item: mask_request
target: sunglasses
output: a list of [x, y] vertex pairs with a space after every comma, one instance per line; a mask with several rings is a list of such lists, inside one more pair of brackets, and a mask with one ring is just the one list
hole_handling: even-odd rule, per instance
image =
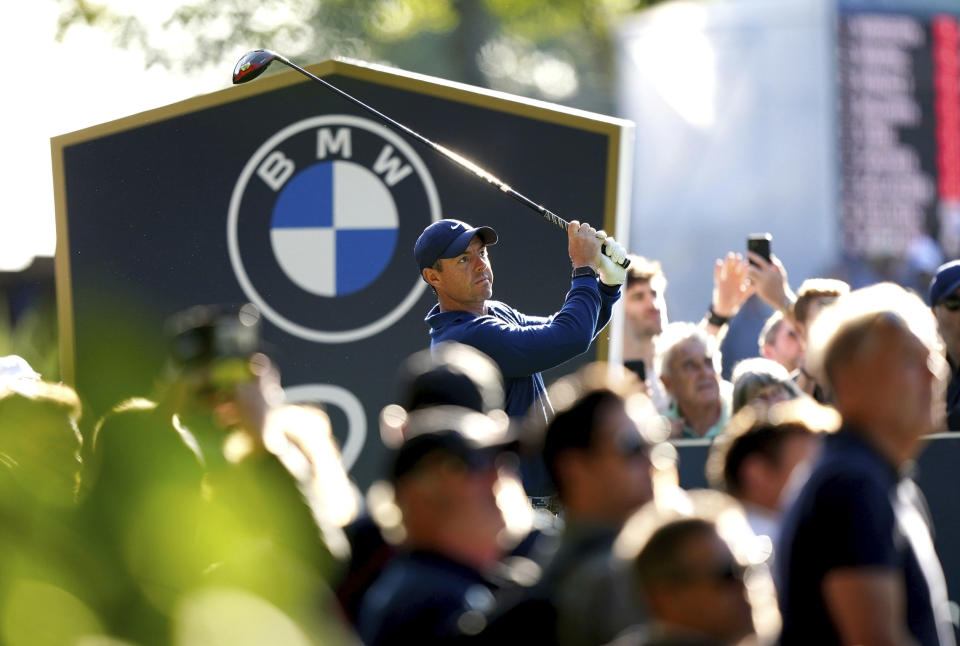
[[617, 454], [626, 458], [645, 457], [649, 455], [650, 450], [650, 446], [642, 437], [635, 427], [631, 426], [619, 430], [614, 439], [614, 447]]
[[947, 310], [952, 311], [956, 311], [960, 310], [960, 295], [950, 295], [940, 301], [940, 305], [944, 306]]
[[746, 573], [746, 568], [735, 561], [731, 561], [712, 568], [696, 570], [690, 569], [678, 571], [675, 575], [675, 579], [684, 583], [694, 583], [702, 581], [708, 581], [726, 584], [739, 584], [743, 583]]

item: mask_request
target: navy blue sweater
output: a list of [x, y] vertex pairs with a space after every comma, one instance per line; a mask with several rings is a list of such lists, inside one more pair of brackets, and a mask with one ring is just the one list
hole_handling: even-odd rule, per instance
[[454, 341], [474, 346], [488, 355], [497, 363], [504, 377], [506, 396], [505, 410], [510, 417], [523, 416], [533, 404], [538, 404], [545, 418], [551, 410], [546, 394], [541, 371], [554, 367], [587, 351], [593, 340], [608, 323], [613, 305], [620, 297], [619, 287], [609, 287], [590, 277], [573, 278], [562, 309], [550, 317], [527, 316], [499, 301], [486, 301], [487, 314], [482, 316], [462, 311], [441, 312], [438, 304], [432, 308], [425, 319], [430, 327], [431, 345], [446, 341]]

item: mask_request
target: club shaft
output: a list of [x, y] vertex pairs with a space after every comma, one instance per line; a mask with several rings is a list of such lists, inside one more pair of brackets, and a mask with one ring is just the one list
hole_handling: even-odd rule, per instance
[[[277, 60], [329, 89], [390, 125], [429, 147], [458, 165], [474, 174], [538, 213], [553, 225], [565, 231], [569, 222], [515, 190], [503, 181], [478, 165], [455, 152], [433, 141], [358, 99], [282, 56], [277, 55]], [[627, 267], [630, 261], [625, 260], [620, 266]]]

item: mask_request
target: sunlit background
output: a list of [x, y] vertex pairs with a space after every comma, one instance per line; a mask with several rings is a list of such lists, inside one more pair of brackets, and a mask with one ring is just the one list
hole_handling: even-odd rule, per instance
[[[581, 31], [586, 34], [634, 8], [649, 4], [640, 0], [603, 0], [540, 11], [532, 2], [442, 2], [386, 0], [358, 2], [351, 11], [343, 3], [312, 0], [254, 3], [220, 3], [220, 9], [205, 16], [200, 10], [186, 21], [172, 20], [176, 8], [214, 8], [218, 3], [177, 0], [87, 2], [83, 0], [40, 0], [18, 4], [15, 20], [0, 20], [0, 35], [12, 68], [3, 109], [6, 128], [2, 161], [3, 192], [0, 196], [0, 271], [16, 271], [29, 265], [34, 255], [49, 256], [54, 254], [55, 236], [49, 138], [227, 87], [233, 62], [267, 33], [272, 48], [308, 63], [335, 55], [396, 64], [401, 67], [553, 101], [609, 111], [610, 93], [589, 92], [591, 80], [583, 80], [584, 61], [574, 66], [574, 56], [595, 57], [564, 32]], [[459, 57], [434, 55], [447, 41], [456, 42], [462, 33], [477, 34], [475, 62], [466, 70], [456, 70]], [[222, 9], [231, 4], [249, 14], [241, 27], [250, 33], [242, 34]], [[470, 28], [473, 13], [510, 23], [505, 30], [480, 22]], [[327, 6], [330, 19], [323, 32], [313, 26]], [[578, 9], [578, 5], [593, 6], [589, 15]], [[411, 38], [418, 39], [419, 47], [408, 46]], [[58, 39], [58, 22], [65, 22]]]
[[[951, 152], [960, 146], [956, 72], [959, 5], [953, 0], [435, 0], [48, 0], [17, 3], [16, 18], [1, 21], [7, 68], [0, 218], [0, 289], [8, 292], [0, 310], [0, 352], [18, 350], [56, 371], [56, 360], [41, 360], [30, 348], [56, 340], [52, 331], [22, 351], [22, 339], [6, 342], [7, 319], [17, 324], [38, 299], [35, 293], [11, 294], [10, 282], [29, 282], [51, 293], [56, 232], [49, 138], [226, 88], [236, 59], [253, 48], [269, 47], [305, 65], [342, 56], [630, 120], [637, 124], [632, 173], [628, 250], [661, 260], [670, 282], [666, 296], [671, 319], [699, 319], [710, 296], [712, 261], [730, 251], [742, 251], [747, 233], [772, 232], [774, 253], [786, 264], [793, 286], [812, 276], [834, 276], [859, 285], [886, 278], [921, 290], [938, 263], [960, 254], [960, 160]], [[747, 325], [737, 353], [753, 349], [755, 333]], [[755, 328], [766, 312], [756, 304], [747, 311]], [[37, 317], [47, 322], [56, 317], [52, 304]], [[562, 216], [564, 207], [540, 198]], [[921, 115], [908, 124], [896, 115]]]
[[[142, 53], [117, 48], [111, 35], [98, 28], [80, 25], [69, 28], [62, 42], [55, 42], [60, 6], [55, 2], [44, 0], [19, 4], [15, 19], [0, 20], [0, 42], [5, 43], [7, 61], [11, 67], [2, 108], [4, 125], [3, 150], [0, 162], [3, 189], [0, 193], [0, 271], [16, 271], [30, 265], [34, 255], [53, 256], [56, 238], [49, 138], [228, 86], [230, 70], [207, 69], [188, 76], [155, 66], [146, 71]], [[133, 6], [146, 23], [159, 26], [177, 3], [168, 0], [140, 3], [130, 0], [111, 4]]]

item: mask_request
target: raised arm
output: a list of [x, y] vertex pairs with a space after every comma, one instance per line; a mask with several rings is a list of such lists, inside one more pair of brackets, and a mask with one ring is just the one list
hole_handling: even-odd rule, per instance
[[545, 323], [530, 325], [508, 312], [476, 318], [461, 328], [458, 340], [476, 347], [493, 358], [507, 378], [528, 375], [554, 367], [588, 350], [594, 336], [594, 330], [601, 305], [601, 300], [596, 280], [588, 276], [573, 279], [563, 307]]
[[721, 341], [725, 335], [728, 321], [736, 315], [742, 305], [755, 292], [747, 280], [748, 272], [748, 264], [740, 253], [729, 252], [724, 258], [715, 260], [713, 275], [714, 283], [710, 308], [701, 323], [707, 332]]
[[786, 269], [778, 258], [772, 254], [769, 263], [761, 256], [752, 252], [747, 252], [751, 263], [748, 269], [748, 277], [758, 296], [773, 308], [782, 312], [785, 318], [792, 323], [795, 322], [793, 316], [793, 304], [797, 299], [789, 285]]
[[[524, 376], [554, 367], [588, 350], [595, 336], [609, 320], [612, 305], [619, 297], [619, 285], [600, 285], [597, 278], [588, 275], [573, 278], [562, 308], [550, 318], [526, 317], [512, 310], [500, 312], [500, 316], [479, 317], [468, 324], [460, 333], [460, 340], [475, 346], [489, 355], [497, 362], [505, 377]], [[616, 241], [601, 234], [588, 224], [571, 221], [568, 227], [568, 250], [573, 268], [588, 267], [600, 272], [601, 278], [617, 282], [617, 271], [612, 271], [606, 257], [601, 257], [600, 248], [604, 241], [608, 240], [614, 254], [626, 255], [622, 247]], [[623, 281], [621, 272], [619, 282]]]

